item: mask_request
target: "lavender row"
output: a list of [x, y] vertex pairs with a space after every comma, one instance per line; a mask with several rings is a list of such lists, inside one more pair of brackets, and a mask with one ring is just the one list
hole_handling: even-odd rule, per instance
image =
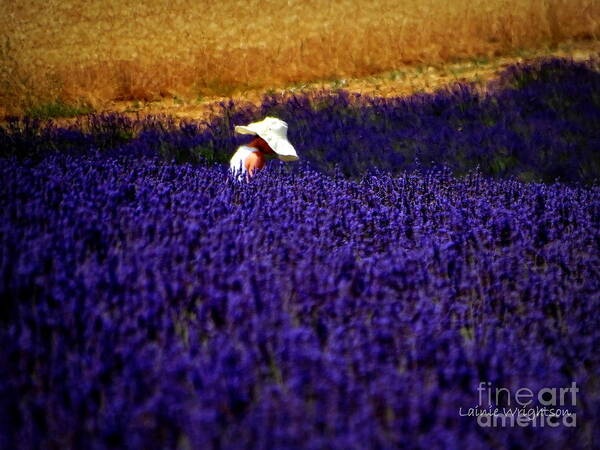
[[[456, 179], [449, 170], [367, 174], [356, 180], [325, 174], [302, 164], [291, 172], [273, 163], [249, 184], [232, 182], [223, 167], [168, 163], [159, 158], [51, 155], [38, 160], [0, 159], [0, 199], [0, 448], [336, 448], [585, 448], [598, 441], [600, 316], [600, 189], [488, 179], [476, 171]], [[576, 427], [480, 427], [473, 417], [460, 417], [459, 411], [478, 405], [477, 388], [482, 381], [510, 389], [579, 386]]]
[[553, 181], [596, 183], [600, 174], [600, 72], [597, 58], [582, 62], [560, 59], [549, 59], [509, 66], [483, 92], [475, 86], [459, 83], [431, 94], [416, 94], [409, 97], [375, 98], [339, 91], [267, 95], [260, 106], [230, 101], [215, 105], [213, 118], [204, 122], [188, 121], [177, 123], [168, 117], [147, 117], [135, 119], [113, 114], [87, 116], [67, 128], [32, 120], [13, 120], [0, 129], [0, 147], [4, 155], [43, 157], [47, 152], [127, 154], [140, 156], [157, 155], [180, 162], [224, 163], [241, 142], [233, 134], [233, 126], [260, 120], [270, 114], [290, 123], [290, 138], [304, 159], [317, 169], [330, 173], [337, 169], [349, 176], [357, 177], [374, 167], [395, 173], [415, 169], [417, 164], [427, 167], [448, 166], [459, 176], [477, 167], [486, 175], [519, 177], [522, 181]]

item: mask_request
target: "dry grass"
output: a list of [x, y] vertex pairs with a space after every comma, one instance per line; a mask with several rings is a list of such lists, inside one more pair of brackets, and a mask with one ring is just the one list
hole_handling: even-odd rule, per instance
[[366, 76], [412, 65], [434, 65], [468, 58], [501, 56], [522, 48], [550, 47], [569, 40], [585, 39], [597, 42], [600, 35], [600, 3], [596, 0], [338, 0], [240, 0], [226, 1], [150, 0], [143, 2], [120, 0], [26, 0], [18, 2], [1, 0], [3, 13], [0, 17], [0, 29], [3, 33], [0, 54], [0, 104], [7, 111], [21, 110], [28, 105], [60, 98], [65, 101], [101, 104], [109, 100], [149, 100], [168, 97], [191, 98], [216, 94], [227, 96], [240, 91], [316, 80]]
[[240, 103], [249, 102], [257, 105], [261, 103], [265, 94], [270, 92], [281, 93], [297, 93], [324, 90], [335, 90], [339, 88], [352, 92], [369, 96], [386, 97], [410, 95], [416, 92], [432, 92], [455, 82], [473, 83], [481, 89], [485, 89], [488, 81], [496, 78], [499, 72], [510, 65], [532, 59], [551, 56], [572, 58], [576, 60], [586, 60], [600, 55], [600, 42], [581, 42], [574, 44], [560, 44], [554, 49], [527, 50], [503, 57], [473, 59], [454, 63], [446, 63], [435, 65], [405, 66], [398, 70], [388, 71], [365, 77], [351, 77], [340, 79], [301, 83], [286, 86], [279, 89], [267, 88], [249, 89], [225, 96], [221, 95], [211, 95], [198, 98], [167, 98], [149, 101], [112, 101], [104, 103], [103, 110], [114, 111], [134, 115], [153, 115], [162, 114], [171, 116], [177, 119], [191, 119], [195, 120], [208, 119], [211, 115], [221, 113], [219, 104], [230, 99]]

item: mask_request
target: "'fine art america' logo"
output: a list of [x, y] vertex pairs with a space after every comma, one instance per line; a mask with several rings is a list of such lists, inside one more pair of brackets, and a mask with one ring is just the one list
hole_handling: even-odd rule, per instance
[[577, 394], [579, 390], [575, 381], [568, 387], [553, 388], [545, 387], [535, 392], [527, 388], [520, 388], [514, 391], [504, 387], [492, 387], [492, 382], [480, 382], [477, 388], [478, 398], [478, 403], [476, 407], [467, 409], [459, 408], [459, 416], [465, 416], [476, 417], [478, 425], [482, 427], [543, 427], [547, 426], [552, 427], [564, 426], [569, 427], [576, 427], [576, 414], [574, 410], [577, 405]]

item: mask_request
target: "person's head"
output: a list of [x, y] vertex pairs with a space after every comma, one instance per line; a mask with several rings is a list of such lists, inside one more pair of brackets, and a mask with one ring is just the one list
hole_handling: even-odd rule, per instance
[[248, 145], [255, 148], [259, 150], [266, 155], [271, 155], [275, 156], [276, 154], [266, 141], [261, 137], [257, 135], [254, 138]]

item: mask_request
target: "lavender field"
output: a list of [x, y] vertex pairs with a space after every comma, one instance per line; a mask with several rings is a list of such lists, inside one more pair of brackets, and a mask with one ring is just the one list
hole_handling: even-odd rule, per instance
[[[437, 93], [394, 99], [363, 98], [342, 92], [271, 95], [259, 106], [223, 103], [210, 121], [177, 123], [166, 117], [89, 116], [69, 126], [15, 119], [0, 128], [0, 448], [362, 449], [415, 448], [592, 448], [600, 443], [600, 275], [600, 77], [597, 64], [552, 60], [508, 68], [485, 94], [462, 84]], [[290, 123], [290, 137], [303, 161], [285, 166], [273, 161], [249, 183], [232, 181], [224, 163], [237, 144], [232, 127], [271, 114]], [[518, 406], [515, 392], [524, 388], [536, 393], [578, 386], [559, 403], [573, 414], [554, 423], [540, 416], [525, 425], [487, 425], [467, 410], [489, 405], [482, 384], [510, 392], [493, 402], [497, 407]], [[534, 395], [529, 407], [544, 405], [544, 396]]]

